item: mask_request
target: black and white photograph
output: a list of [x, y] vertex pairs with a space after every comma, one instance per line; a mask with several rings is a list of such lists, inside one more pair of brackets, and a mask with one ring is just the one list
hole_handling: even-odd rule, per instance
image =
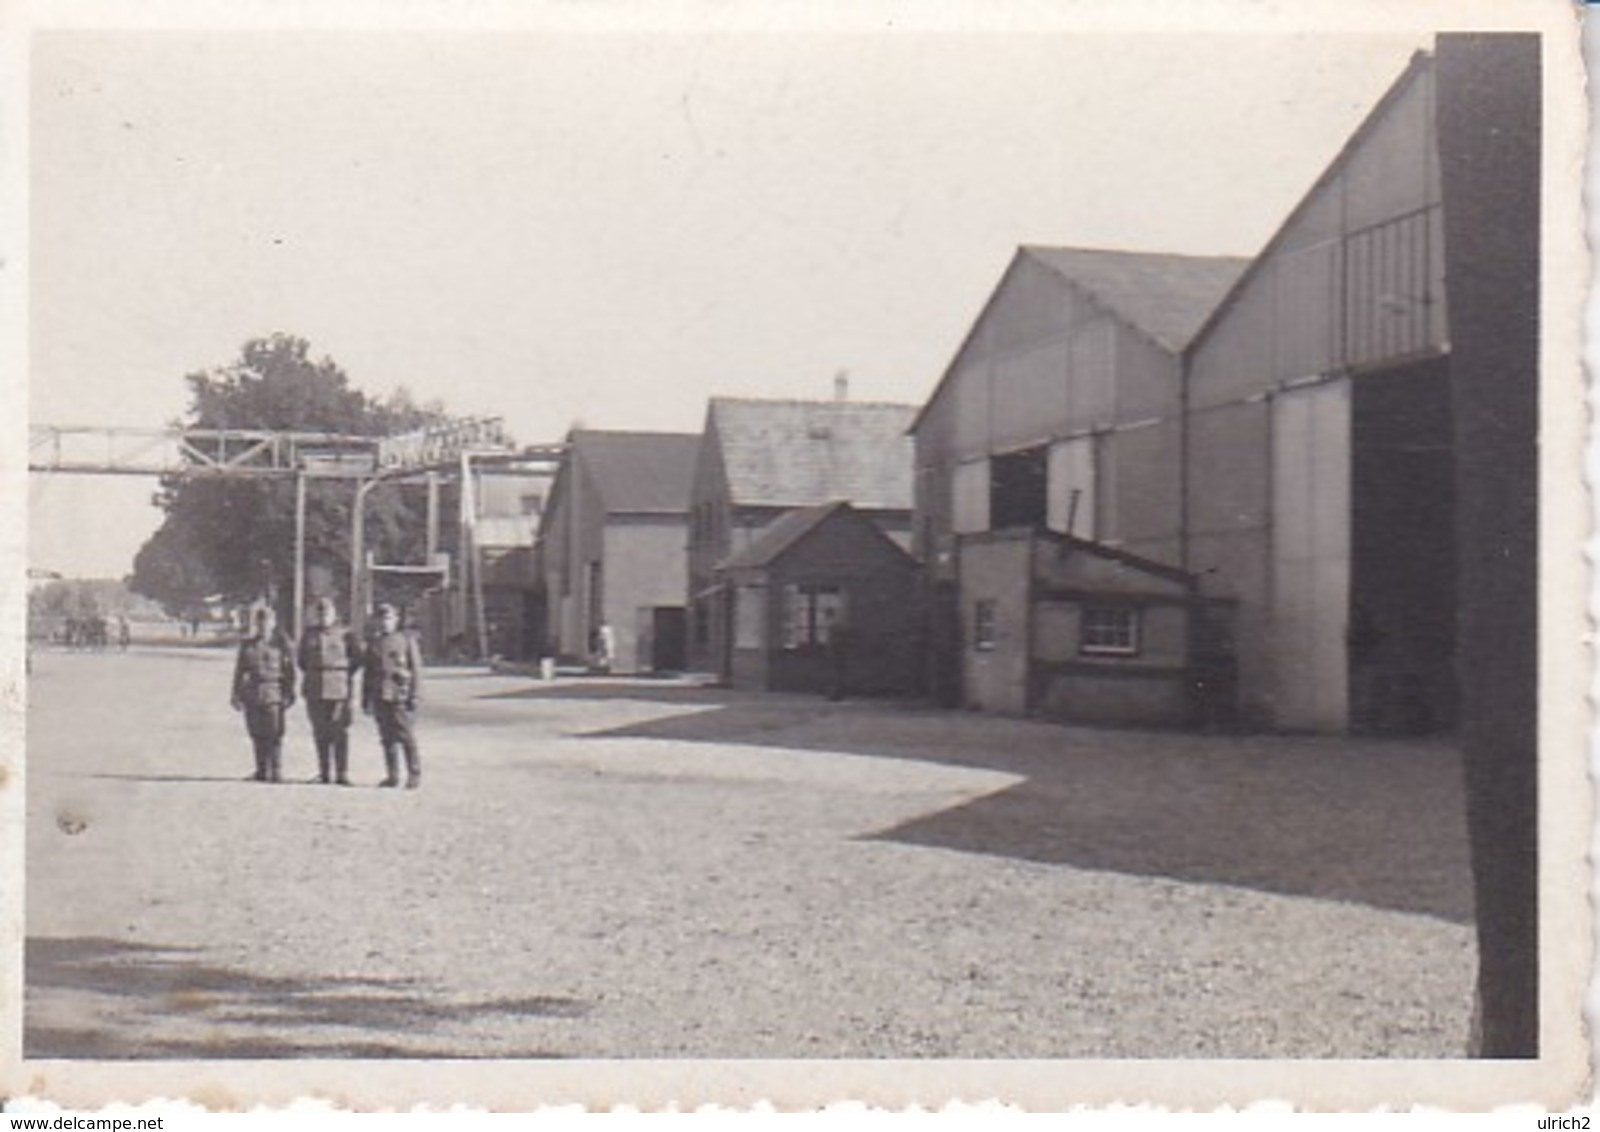
[[1587, 126], [1579, 7], [1561, 0], [1382, 3], [534, 3], [50, 5], [8, 11], [4, 288], [8, 593], [0, 789], [2, 1096], [88, 1109], [178, 1096], [206, 1108], [633, 1107], [1009, 1104], [1028, 1111], [1130, 1103], [1205, 1110], [1274, 1100], [1308, 1110], [1582, 1104], [1591, 1078], [1590, 746], [1582, 165]]

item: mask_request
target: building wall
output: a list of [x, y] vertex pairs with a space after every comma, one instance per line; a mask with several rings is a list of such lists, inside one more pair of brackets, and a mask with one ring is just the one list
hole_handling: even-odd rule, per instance
[[[924, 605], [932, 619], [923, 627], [929, 641], [960, 641], [961, 697], [966, 703], [1004, 711], [1023, 711], [1027, 695], [1025, 654], [1013, 655], [1014, 635], [1026, 633], [1026, 562], [1010, 548], [957, 544], [957, 537], [991, 530], [989, 457], [1036, 445], [1049, 445], [1046, 527], [1121, 547], [1172, 566], [1181, 562], [1180, 502], [1182, 477], [1181, 360], [1104, 311], [1056, 273], [1019, 252], [969, 335], [940, 393], [925, 409], [915, 433], [916, 501], [914, 552], [927, 568], [927, 585], [956, 588], [956, 623], [942, 624], [951, 612], [930, 590]], [[992, 652], [972, 649], [973, 602], [981, 595], [995, 602], [1000, 640]], [[932, 658], [925, 677], [930, 687], [944, 686], [947, 666]]]
[[725, 623], [729, 641], [727, 648], [728, 665], [722, 675], [732, 687], [776, 691], [771, 681], [770, 661], [776, 629], [776, 621], [770, 602], [770, 589], [765, 572], [758, 572], [730, 581], [723, 608], [726, 612]]
[[1179, 566], [1182, 556], [1182, 542], [1178, 519], [1182, 472], [1183, 426], [1177, 416], [1167, 416], [1145, 425], [1123, 428], [1103, 438], [1098, 490], [1110, 501], [1100, 509], [1103, 516], [1097, 540], [1163, 564]]
[[[1041, 537], [1033, 542], [1034, 590], [1030, 703], [1038, 714], [1086, 723], [1152, 726], [1169, 726], [1188, 722], [1192, 709], [1188, 677], [1190, 654], [1188, 587], [1184, 581], [1154, 575], [1130, 565]], [[1087, 602], [1132, 606], [1139, 616], [1138, 649], [1134, 656], [1088, 655], [1082, 651], [1082, 616]]]
[[[897, 538], [882, 539], [884, 523], [891, 523], [905, 533], [910, 519], [904, 512], [857, 512], [835, 515], [776, 562], [770, 576], [775, 586], [815, 583], [839, 585], [845, 592], [849, 655], [845, 677], [849, 690], [865, 694], [901, 694], [914, 687], [918, 634], [915, 601], [916, 565]], [[774, 687], [817, 688], [826, 686], [828, 657], [814, 651], [806, 655], [774, 649], [772, 656]], [[769, 600], [769, 608], [777, 614], [778, 602]]]
[[1020, 252], [971, 332], [939, 394], [923, 413], [915, 437], [917, 519], [912, 549], [937, 578], [950, 578], [954, 536], [990, 530], [988, 461], [993, 455], [1048, 445], [1050, 481], [1047, 527], [1091, 538], [1176, 565], [1181, 547], [1178, 523], [1181, 480], [1181, 372], [1179, 359], [1104, 311], [1057, 274]]
[[[1025, 713], [1029, 675], [1030, 627], [1029, 542], [1025, 539], [963, 541], [959, 551], [959, 603], [963, 657], [962, 702], [967, 707], [1013, 714]], [[981, 601], [993, 604], [993, 647], [980, 648], [977, 637], [977, 610]]]
[[1140, 655], [1128, 658], [1097, 657], [1090, 662], [1080, 655], [1082, 603], [1066, 601], [1042, 601], [1035, 605], [1035, 675], [1033, 679], [1034, 710], [1040, 715], [1080, 723], [1145, 726], [1171, 726], [1186, 723], [1193, 712], [1187, 677], [1189, 631], [1187, 607], [1177, 604], [1140, 604]]
[[914, 434], [914, 505], [915, 523], [912, 553], [934, 577], [953, 577], [953, 505], [954, 479], [957, 456], [954, 437], [954, 398], [942, 397], [927, 406]]
[[689, 611], [688, 642], [688, 661], [691, 668], [700, 671], [719, 671], [721, 661], [714, 644], [722, 630], [723, 605], [709, 593], [716, 580], [714, 566], [728, 554], [731, 544], [729, 528], [729, 489], [714, 418], [708, 414], [691, 487], [686, 565], [687, 585], [684, 599]]
[[614, 665], [630, 671], [638, 668], [637, 609], [642, 605], [681, 605], [688, 589], [685, 580], [685, 516], [609, 516], [604, 501], [577, 454], [550, 499], [539, 556], [544, 578], [547, 634], [557, 655], [576, 662], [591, 658], [594, 635], [603, 621], [611, 625], [616, 653]]
[[639, 638], [640, 610], [666, 606], [682, 607], [687, 586], [686, 561], [687, 518], [683, 515], [661, 516], [612, 515], [604, 528], [605, 585], [604, 590], [605, 617], [613, 632], [614, 649], [613, 668], [618, 671], [637, 672], [650, 670], [652, 658], [642, 651]]
[[589, 607], [590, 563], [603, 561], [604, 503], [575, 453], [569, 457], [547, 503], [538, 558], [542, 572], [546, 605], [545, 623], [548, 647], [561, 657], [579, 659], [588, 656], [588, 627], [586, 613]]
[[1347, 379], [1282, 392], [1274, 398], [1273, 490], [1271, 582], [1268, 593], [1273, 663], [1267, 688], [1279, 724], [1325, 731], [1340, 731], [1347, 725], [1349, 702], [1347, 648], [1350, 585], [1351, 505], [1350, 387]]
[[916, 687], [918, 646], [916, 563], [890, 540], [885, 540], [865, 513], [854, 512], [831, 517], [763, 570], [739, 570], [732, 580], [736, 604], [731, 679], [736, 686], [823, 693], [834, 679], [835, 658], [827, 648], [817, 645], [786, 648], [783, 629], [788, 586], [835, 585], [844, 594], [847, 641], [843, 680], [848, 694], [903, 695]]
[[[693, 641], [694, 628], [691, 621], [690, 663], [694, 668], [715, 672], [737, 685], [769, 687], [768, 659], [763, 645], [759, 664], [751, 658], [752, 648], [737, 645], [740, 628], [739, 618], [754, 600], [749, 594], [729, 600], [708, 599], [701, 603], [707, 619], [705, 644], [697, 653]], [[779, 518], [794, 509], [789, 506], [737, 505], [712, 500], [710, 504], [726, 517], [719, 528], [722, 537], [709, 551], [722, 550], [714, 560], [707, 553], [702, 560], [713, 564], [748, 548]], [[853, 513], [887, 536], [891, 542], [908, 554], [913, 539], [911, 511], [901, 509], [859, 509]], [[717, 573], [709, 568], [708, 579], [696, 592], [720, 582]], [[881, 548], [874, 548], [869, 554], [881, 553]]]
[[[1433, 132], [1433, 70], [1424, 64], [1394, 90], [1288, 222], [1192, 348], [1188, 373], [1189, 418], [1185, 460], [1185, 566], [1201, 577], [1207, 593], [1239, 598], [1237, 623], [1242, 710], [1248, 720], [1273, 726], [1338, 730], [1347, 723], [1350, 471], [1348, 388], [1339, 384], [1349, 369], [1384, 366], [1437, 352], [1447, 347], [1438, 163]], [[1299, 388], [1318, 381], [1330, 383], [1318, 391]]]

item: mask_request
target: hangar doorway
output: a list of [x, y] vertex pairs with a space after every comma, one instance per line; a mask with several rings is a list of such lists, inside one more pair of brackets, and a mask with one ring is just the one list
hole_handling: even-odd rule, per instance
[[1437, 358], [1357, 376], [1352, 382], [1351, 560], [1348, 644], [1351, 731], [1362, 734], [1417, 735], [1447, 731], [1454, 726], [1457, 704], [1455, 653], [1457, 605], [1454, 464], [1448, 358]]

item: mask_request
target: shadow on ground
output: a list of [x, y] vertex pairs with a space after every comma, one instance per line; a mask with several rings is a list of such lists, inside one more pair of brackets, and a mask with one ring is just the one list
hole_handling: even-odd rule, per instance
[[507, 700], [592, 701], [620, 700], [690, 706], [724, 707], [732, 701], [749, 700], [753, 702], [816, 702], [815, 697], [789, 696], [782, 693], [761, 693], [743, 692], [702, 683], [681, 682], [670, 678], [655, 679], [645, 678], [621, 679], [600, 677], [565, 680], [558, 683], [536, 683], [508, 691], [488, 693], [477, 698], [492, 701]]
[[[130, 1009], [148, 1012], [158, 1024], [144, 1027], [79, 1028], [40, 1024], [25, 1017], [24, 1054], [31, 1058], [148, 1059], [157, 1058], [420, 1057], [463, 1057], [459, 1039], [430, 1049], [425, 1043], [405, 1046], [333, 1035], [318, 1040], [317, 1029], [368, 1030], [423, 1036], [438, 1026], [503, 1017], [575, 1018], [588, 1013], [587, 1003], [564, 997], [517, 998], [467, 1002], [441, 1000], [409, 981], [359, 978], [276, 979], [200, 962], [195, 949], [155, 947], [96, 937], [31, 938], [25, 944], [25, 983], [31, 996], [52, 990], [120, 998]], [[177, 1017], [205, 1025], [206, 1040], [162, 1038], [153, 1035]], [[497, 1052], [488, 1056], [551, 1057], [547, 1051]], [[128, 1037], [144, 1028], [146, 1037]]]
[[1021, 776], [1013, 786], [872, 834], [877, 839], [1075, 867], [1350, 902], [1470, 924], [1473, 906], [1459, 754], [1445, 743], [1356, 740], [1332, 737], [1219, 736], [1093, 729], [940, 710], [908, 702], [847, 701], [836, 704], [805, 696], [768, 696], [703, 688], [611, 688], [595, 686], [513, 692], [517, 697], [644, 700], [704, 709], [588, 734], [586, 738], [635, 738], [771, 746], [972, 767]]
[[192, 775], [170, 774], [137, 774], [114, 772], [101, 772], [67, 776], [87, 779], [155, 783], [227, 783], [254, 784], [256, 780], [246, 775]]

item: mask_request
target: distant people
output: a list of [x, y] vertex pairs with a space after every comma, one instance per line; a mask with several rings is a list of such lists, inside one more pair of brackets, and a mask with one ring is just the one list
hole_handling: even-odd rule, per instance
[[416, 789], [420, 782], [420, 756], [414, 731], [415, 715], [420, 689], [422, 662], [419, 648], [414, 637], [400, 628], [399, 612], [394, 605], [385, 603], [377, 607], [378, 631], [368, 642], [363, 671], [363, 712], [375, 717], [384, 754], [386, 775], [380, 786], [393, 788], [399, 784], [399, 760], [403, 752], [407, 770], [407, 789]]
[[232, 706], [244, 714], [246, 726], [254, 747], [255, 771], [252, 780], [260, 782], [282, 782], [281, 756], [286, 712], [294, 703], [294, 660], [290, 644], [277, 629], [276, 617], [271, 607], [259, 606], [252, 615], [250, 635], [240, 644], [233, 679]]
[[593, 634], [593, 665], [599, 671], [609, 673], [612, 669], [614, 661], [615, 637], [610, 623], [602, 622]]
[[117, 618], [117, 639], [119, 650], [126, 651], [131, 642], [131, 628], [126, 616], [119, 614]]
[[351, 701], [354, 690], [354, 676], [363, 664], [363, 648], [355, 633], [339, 624], [335, 603], [324, 597], [313, 604], [311, 624], [298, 645], [298, 662], [302, 675], [302, 691], [317, 753], [319, 782], [351, 786], [348, 776], [349, 729], [352, 721]]

